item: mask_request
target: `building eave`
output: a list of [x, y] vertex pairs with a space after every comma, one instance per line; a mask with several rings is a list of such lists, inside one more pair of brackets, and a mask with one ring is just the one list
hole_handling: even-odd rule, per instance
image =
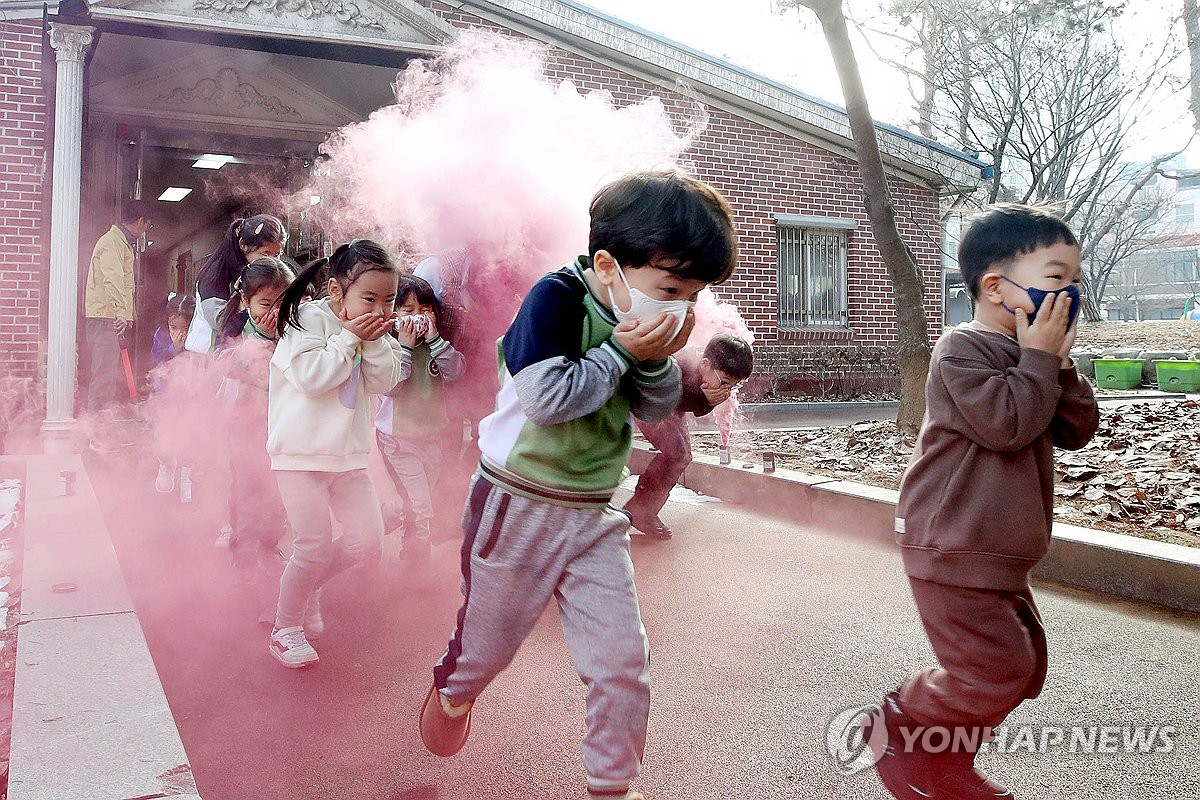
[[42, 19], [45, 12], [53, 14], [57, 11], [58, 2], [46, 2], [46, 0], [0, 0], [0, 22], [30, 19]]
[[[99, 21], [147, 25], [235, 36], [244, 36], [329, 44], [388, 51], [400, 49], [409, 54], [431, 57], [443, 54], [459, 33], [452, 25], [413, 0], [384, 0], [368, 5], [347, 4], [355, 16], [363, 10], [379, 13], [370, 26], [355, 27], [358, 23], [342, 19], [343, 24], [335, 29], [321, 23], [338, 17], [329, 13], [309, 17], [290, 8], [262, 5], [263, 9], [278, 11], [279, 18], [234, 18], [225, 13], [223, 7], [185, 8], [186, 3], [147, 6], [146, 0], [87, 0], [89, 17]], [[250, 4], [249, 9], [258, 12], [259, 6]], [[306, 24], [295, 24], [298, 19]]]

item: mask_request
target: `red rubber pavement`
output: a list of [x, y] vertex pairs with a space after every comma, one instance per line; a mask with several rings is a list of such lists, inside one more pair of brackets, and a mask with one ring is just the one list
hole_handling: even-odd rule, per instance
[[[225, 552], [212, 546], [223, 516], [222, 475], [197, 477], [196, 502], [187, 507], [154, 492], [149, 468], [92, 461], [88, 467], [200, 789], [205, 800], [281, 799], [438, 800], [583, 797], [578, 746], [583, 727], [583, 689], [572, 669], [551, 609], [508, 669], [478, 702], [471, 739], [459, 757], [442, 760], [422, 750], [415, 717], [458, 610], [458, 553], [453, 542], [437, 548], [432, 569], [419, 575], [392, 553], [376, 569], [355, 568], [327, 585], [324, 604], [328, 632], [318, 645], [322, 663], [305, 671], [287, 671], [267, 654], [268, 627], [255, 621], [261, 609], [237, 587]], [[824, 747], [825, 725], [836, 711], [873, 701], [907, 675], [932, 663], [895, 553], [890, 548], [778, 522], [725, 504], [670, 504], [662, 516], [677, 532], [671, 543], [634, 542], [638, 584], [652, 651], [654, 702], [641, 788], [650, 800], [887, 797], [873, 772], [839, 776]], [[1200, 670], [1200, 624], [1190, 616], [1070, 590], [1037, 588], [1050, 636], [1052, 673], [1043, 696], [1015, 711], [1010, 724], [1175, 724], [1176, 747], [1170, 754], [986, 754], [980, 762], [1024, 798], [1194, 797], [1200, 795], [1195, 683]]]

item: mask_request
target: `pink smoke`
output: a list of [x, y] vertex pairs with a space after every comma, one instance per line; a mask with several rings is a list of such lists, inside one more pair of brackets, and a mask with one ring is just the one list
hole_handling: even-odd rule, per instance
[[330, 159], [305, 193], [322, 197], [317, 220], [337, 239], [374, 234], [403, 253], [418, 256], [464, 246], [486, 253], [489, 263], [516, 265], [531, 281], [584, 251], [587, 241], [589, 199], [605, 183], [629, 171], [673, 165], [705, 124], [702, 110], [678, 132], [658, 97], [619, 108], [606, 91], [583, 93], [570, 81], [554, 81], [545, 76], [547, 48], [531, 41], [469, 31], [445, 54], [436, 59], [415, 61], [399, 75], [394, 88], [397, 102], [334, 134], [322, 148]]

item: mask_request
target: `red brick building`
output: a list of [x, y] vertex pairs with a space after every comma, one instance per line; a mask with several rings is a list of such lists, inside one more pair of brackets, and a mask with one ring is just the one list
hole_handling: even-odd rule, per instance
[[[120, 197], [157, 198], [162, 189], [195, 175], [195, 162], [206, 153], [228, 153], [284, 186], [302, 177], [326, 134], [390, 102], [390, 82], [409, 59], [439, 53], [465, 28], [483, 27], [543, 41], [553, 46], [548, 75], [573, 81], [581, 91], [605, 88], [622, 104], [659, 94], [671, 107], [681, 80], [711, 111], [709, 125], [685, 159], [728, 196], [737, 214], [743, 253], [742, 269], [720, 294], [738, 305], [763, 346], [849, 344], [885, 348], [896, 340], [890, 289], [864, 211], [845, 110], [566, 0], [356, 0], [94, 0], [44, 4], [30, 0], [0, 1], [0, 375], [45, 381], [47, 429], [68, 428], [73, 418], [79, 298], [92, 244], [111, 222]], [[976, 184], [981, 162], [888, 125], [878, 131], [906, 240], [926, 273], [931, 334], [941, 330], [942, 272], [939, 197]], [[203, 213], [182, 201], [155, 226], [159, 246], [143, 253], [139, 267], [140, 308], [152, 308], [167, 289], [191, 285], [196, 265], [212, 247], [239, 200], [232, 189], [228, 204]], [[300, 230], [289, 246], [309, 247], [320, 232]]]

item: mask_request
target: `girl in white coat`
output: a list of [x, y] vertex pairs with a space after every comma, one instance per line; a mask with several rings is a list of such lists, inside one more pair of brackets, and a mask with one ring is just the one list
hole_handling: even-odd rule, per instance
[[[385, 334], [393, 325], [399, 271], [386, 250], [370, 240], [356, 240], [338, 247], [330, 257], [310, 265], [289, 287], [280, 300], [279, 321], [282, 335], [271, 361], [269, 382], [268, 449], [293, 535], [293, 552], [282, 576], [270, 653], [286, 667], [302, 667], [319, 661], [309, 639], [319, 636], [323, 628], [319, 607], [319, 588], [333, 575], [378, 552], [384, 528], [379, 501], [366, 469], [372, 440], [370, 395], [390, 392], [401, 379], [403, 356], [398, 342]], [[300, 302], [322, 269], [328, 268], [327, 298], [312, 302]], [[331, 511], [343, 528], [343, 535], [333, 541]]]

